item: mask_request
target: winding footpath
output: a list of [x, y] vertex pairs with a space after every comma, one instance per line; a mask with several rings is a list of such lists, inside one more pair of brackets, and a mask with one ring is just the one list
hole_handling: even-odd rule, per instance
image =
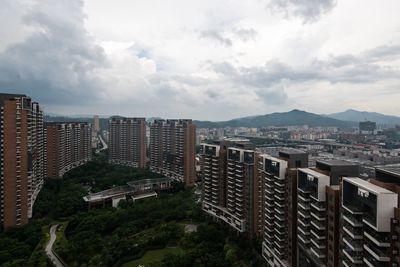
[[54, 224], [56, 225], [52, 225], [50, 229], [50, 239], [45, 249], [47, 255], [53, 264], [57, 267], [65, 267], [65, 266], [54, 253], [52, 248], [57, 236], [56, 237], [56, 232], [58, 225], [59, 224]]

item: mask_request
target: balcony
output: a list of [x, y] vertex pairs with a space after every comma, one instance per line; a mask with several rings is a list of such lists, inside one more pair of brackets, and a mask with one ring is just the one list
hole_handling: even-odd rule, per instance
[[310, 204], [308, 203], [299, 201], [298, 203], [298, 207], [302, 209], [302, 210], [309, 211], [310, 209]]
[[362, 215], [363, 213], [361, 207], [355, 205], [347, 204], [343, 204], [342, 207], [347, 211], [352, 214], [357, 215]]
[[326, 226], [324, 222], [316, 221], [311, 221], [311, 225], [316, 229], [320, 231], [324, 231], [326, 228]]
[[356, 265], [363, 264], [363, 259], [362, 261], [363, 253], [364, 252], [356, 252], [352, 251], [349, 249], [346, 248], [342, 250], [343, 252], [343, 253], [348, 260], [350, 260], [351, 263]]
[[309, 213], [305, 212], [304, 213], [299, 210], [298, 213], [300, 216], [301, 217], [306, 218], [304, 219], [309, 219], [310, 217]]
[[310, 232], [314, 239], [315, 238], [319, 240], [327, 239], [326, 238], [326, 236], [324, 231], [317, 231], [313, 229], [311, 229]]
[[311, 207], [317, 211], [320, 212], [324, 212], [326, 209], [326, 203], [324, 202], [315, 202], [311, 204]]
[[310, 244], [310, 238], [301, 234], [302, 233], [298, 233], [298, 240], [300, 244], [306, 247]]
[[314, 247], [319, 250], [324, 250], [326, 247], [325, 242], [320, 240], [311, 239], [311, 242]]
[[325, 253], [320, 253], [323, 251], [319, 250], [318, 250], [313, 247], [312, 246], [310, 250], [314, 257], [319, 258], [317, 259], [322, 259], [326, 258], [326, 257]]
[[303, 202], [310, 202], [311, 201], [310, 198], [307, 197], [307, 198], [303, 196], [300, 194], [298, 194], [298, 200], [302, 201]]
[[310, 213], [312, 217], [313, 218], [319, 221], [326, 221], [326, 218], [324, 213], [319, 212], [315, 212], [315, 210], [312, 210]]
[[376, 245], [376, 246], [381, 247], [390, 247], [390, 243], [389, 234], [387, 233], [383, 233], [375, 232], [375, 231], [371, 229], [365, 228], [364, 232], [364, 236], [366, 237]]
[[347, 224], [343, 226], [343, 229], [344, 233], [351, 237], [353, 239], [354, 239], [358, 240], [363, 239], [363, 234], [361, 228], [359, 228], [353, 227]]
[[356, 252], [363, 251], [362, 245], [362, 241], [355, 241], [347, 237], [343, 237], [343, 241], [351, 251]]
[[349, 215], [344, 215], [343, 213], [343, 220], [350, 224], [351, 226], [356, 227], [361, 227], [363, 226], [362, 222], [358, 219], [354, 217], [350, 217]]
[[388, 255], [387, 251], [383, 251], [372, 244], [370, 243], [368, 244], [364, 244], [364, 249], [374, 258], [378, 261], [381, 262], [388, 262], [390, 261], [390, 257]]

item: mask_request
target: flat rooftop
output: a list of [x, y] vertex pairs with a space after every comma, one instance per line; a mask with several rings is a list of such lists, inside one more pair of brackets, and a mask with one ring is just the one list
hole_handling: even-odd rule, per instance
[[172, 179], [167, 177], [162, 177], [164, 178], [159, 178], [145, 179], [134, 181], [127, 182], [127, 183], [130, 187], [134, 187], [140, 185], [149, 185], [159, 183], [168, 182], [172, 181]]
[[377, 167], [376, 169], [383, 172], [388, 174], [393, 175], [400, 177], [400, 166], [387, 166], [383, 167]]
[[279, 150], [279, 153], [283, 153], [288, 155], [292, 155], [307, 154], [305, 151], [299, 149], [291, 148], [286, 148]]
[[318, 160], [315, 162], [320, 163], [329, 166], [333, 167], [336, 166], [358, 166], [359, 164], [352, 162], [344, 160], [336, 159], [330, 159], [326, 160]]

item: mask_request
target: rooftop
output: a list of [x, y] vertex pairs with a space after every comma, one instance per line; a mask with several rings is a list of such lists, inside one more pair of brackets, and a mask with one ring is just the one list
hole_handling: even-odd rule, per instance
[[330, 159], [326, 160], [317, 160], [317, 164], [318, 163], [333, 167], [336, 166], [358, 166], [358, 164], [353, 162], [337, 159]]
[[358, 187], [366, 190], [375, 194], [397, 194], [393, 192], [384, 188], [373, 184], [360, 178], [356, 177], [345, 177], [343, 180], [348, 182]]
[[400, 178], [400, 166], [386, 166], [384, 167], [377, 167], [377, 171], [378, 170], [385, 173], [392, 175], [397, 176]]
[[291, 148], [284, 148], [279, 151], [281, 153], [283, 153], [289, 155], [294, 155], [305, 154], [307, 153], [299, 149]]

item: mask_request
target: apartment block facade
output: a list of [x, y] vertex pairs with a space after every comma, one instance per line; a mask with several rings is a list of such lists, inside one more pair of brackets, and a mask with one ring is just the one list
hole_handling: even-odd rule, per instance
[[203, 177], [203, 190], [202, 209], [218, 221], [224, 222], [236, 231], [252, 237], [256, 236], [261, 238], [262, 232], [262, 182], [257, 172], [259, 160], [259, 155], [246, 144], [235, 144], [227, 142], [221, 142], [218, 144], [202, 144], [201, 153], [201, 161]]
[[262, 177], [263, 193], [263, 231], [262, 254], [267, 263], [267, 266], [297, 266], [297, 172], [297, 168], [303, 168], [308, 166], [308, 154], [299, 150], [291, 149], [279, 152], [279, 157], [273, 157], [266, 155], [261, 155], [262, 166], [258, 170]]
[[109, 163], [116, 164], [140, 168], [146, 168], [146, 123], [145, 118], [113, 118], [109, 120]]
[[340, 224], [338, 217], [340, 210], [339, 200], [340, 198], [340, 186], [343, 177], [352, 176], [358, 176], [359, 170], [359, 166], [345, 161], [334, 160], [328, 161], [316, 161], [316, 168], [302, 168], [298, 170], [298, 266], [302, 267], [309, 266], [330, 266], [328, 267], [340, 266], [340, 249], [338, 237], [340, 234]]
[[149, 148], [150, 152], [150, 169], [155, 172], [160, 173], [168, 177], [184, 182], [186, 186], [193, 186], [196, 180], [195, 159], [196, 125], [190, 120], [183, 119], [181, 120], [156, 120], [150, 124], [150, 144]]
[[28, 97], [24, 95], [10, 94], [0, 94], [0, 106], [1, 110], [0, 119], [0, 150], [1, 168], [0, 181], [1, 187], [0, 202], [0, 229], [5, 230], [26, 224], [32, 215], [32, 209], [36, 198], [43, 184], [45, 155], [44, 152], [44, 140], [43, 113], [38, 103], [34, 102]]
[[46, 173], [47, 177], [57, 178], [61, 177], [70, 170], [86, 163], [92, 159], [91, 143], [92, 129], [90, 124], [86, 123], [65, 123], [53, 122], [45, 124], [46, 134]]
[[391, 233], [391, 224], [395, 208], [398, 207], [398, 194], [385, 188], [385, 185], [379, 186], [371, 182], [366, 181], [359, 178], [345, 178], [343, 182], [343, 193], [342, 197], [343, 217], [343, 231], [342, 240], [344, 244], [343, 251], [344, 256], [342, 262], [344, 266], [397, 266], [390, 264], [392, 254], [391, 247], [392, 238]]

